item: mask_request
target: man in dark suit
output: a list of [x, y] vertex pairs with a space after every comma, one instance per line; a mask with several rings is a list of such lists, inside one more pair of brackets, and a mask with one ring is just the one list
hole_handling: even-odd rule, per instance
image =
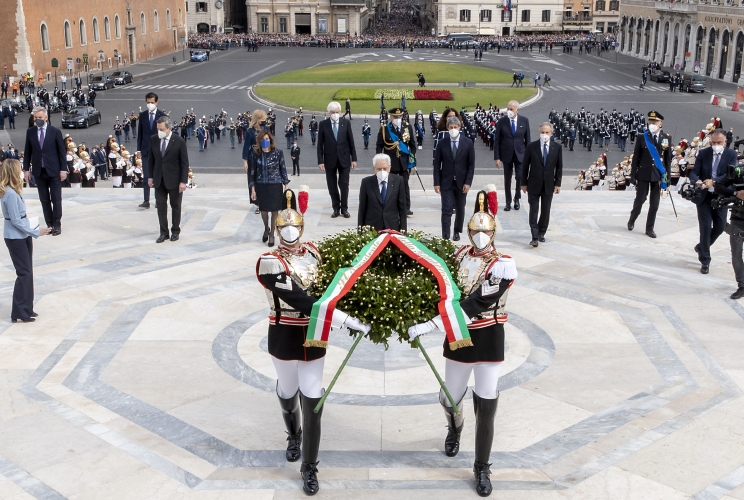
[[403, 179], [406, 198], [407, 216], [413, 215], [411, 209], [409, 182], [410, 170], [409, 165], [411, 161], [415, 162], [416, 136], [410, 123], [403, 119], [404, 110], [400, 108], [393, 108], [388, 111], [388, 122], [380, 127], [377, 138], [376, 149], [376, 154], [385, 153], [390, 157], [391, 167], [391, 173], [398, 175]]
[[358, 226], [371, 226], [378, 230], [389, 229], [404, 232], [407, 228], [407, 222], [405, 196], [401, 177], [390, 173], [391, 168], [389, 158], [386, 154], [378, 154], [373, 159], [373, 169], [376, 175], [365, 177], [362, 181], [360, 188], [358, 219]]
[[[631, 167], [631, 177], [630, 182], [636, 186], [636, 196], [627, 226], [629, 231], [633, 230], [636, 221], [648, 196], [649, 198], [649, 209], [646, 224], [646, 235], [652, 238], [657, 238], [654, 230], [655, 220], [660, 198], [660, 182], [666, 178], [668, 183], [668, 174], [670, 170], [672, 153], [671, 136], [662, 131], [663, 116], [652, 109], [647, 115], [648, 130], [636, 140]], [[661, 164], [657, 166], [648, 145], [656, 150]], [[666, 170], [663, 175], [659, 169]]]
[[187, 186], [189, 165], [186, 142], [176, 134], [172, 134], [172, 123], [167, 116], [163, 116], [157, 120], [157, 135], [153, 135], [150, 139], [152, 146], [148, 152], [148, 163], [152, 167], [149, 171], [148, 182], [150, 187], [155, 189], [158, 216], [160, 225], [160, 235], [155, 243], [161, 243], [169, 237], [168, 231], [167, 204], [169, 197], [172, 210], [172, 224], [170, 241], [178, 241], [180, 233], [181, 205], [182, 195]]
[[32, 109], [36, 125], [27, 129], [24, 152], [23, 170], [26, 181], [30, 183], [30, 169], [33, 168], [33, 175], [35, 180], [47, 227], [52, 227], [52, 235], [61, 235], [61, 224], [62, 210], [61, 191], [62, 183], [67, 177], [66, 149], [61, 131], [48, 123], [47, 111], [45, 107], [39, 106]]
[[523, 192], [527, 194], [529, 206], [529, 222], [531, 230], [532, 239], [530, 243], [533, 247], [537, 247], [539, 242], [545, 242], [545, 234], [548, 228], [553, 194], [559, 194], [562, 180], [562, 148], [560, 144], [551, 140], [553, 133], [553, 126], [547, 121], [541, 125], [539, 130], [540, 139], [529, 144], [525, 156], [523, 167], [523, 182], [521, 188]]
[[504, 179], [506, 204], [503, 211], [510, 211], [512, 199], [511, 186], [512, 172], [515, 178], [514, 209], [518, 210], [520, 206], [520, 189], [522, 177], [522, 164], [527, 146], [530, 142], [530, 128], [528, 119], [519, 115], [519, 103], [513, 99], [507, 106], [507, 116], [500, 118], [496, 125], [494, 136], [494, 157], [497, 170], [504, 166]]
[[[158, 109], [158, 97], [156, 93], [151, 92], [145, 95], [146, 101], [147, 109], [141, 112], [137, 121], [137, 150], [141, 152], [142, 162], [143, 178], [151, 178], [148, 161], [149, 155], [150, 137], [157, 134], [156, 123], [160, 117], [165, 116], [165, 113]], [[150, 208], [150, 186], [144, 182], [143, 187], [144, 202], [138, 207], [146, 208]]]
[[735, 165], [737, 161], [736, 151], [725, 146], [727, 138], [725, 132], [721, 129], [716, 129], [709, 135], [711, 147], [702, 149], [698, 153], [693, 169], [690, 173], [690, 180], [709, 190], [704, 196], [696, 197], [691, 200], [697, 205], [700, 238], [699, 243], [694, 247], [701, 265], [701, 274], [708, 274], [711, 259], [710, 247], [725, 230], [727, 209], [723, 208], [713, 209], [710, 202], [718, 197], [714, 192], [715, 184], [727, 178], [727, 165]]
[[452, 210], [456, 210], [453, 241], [459, 241], [463, 227], [467, 194], [472, 183], [475, 165], [475, 155], [473, 142], [467, 137], [460, 133], [460, 119], [454, 116], [448, 118], [446, 124], [449, 134], [439, 141], [434, 154], [433, 171], [434, 188], [435, 192], [441, 195], [442, 209], [441, 219], [442, 229], [442, 236], [445, 240], [450, 238]]
[[317, 157], [320, 170], [325, 171], [328, 190], [332, 201], [333, 213], [331, 217], [335, 218], [341, 215], [346, 218], [350, 217], [348, 210], [348, 195], [350, 170], [356, 167], [357, 158], [352, 130], [348, 120], [340, 118], [341, 105], [337, 102], [331, 102], [326, 109], [330, 115], [328, 119], [321, 121], [319, 125], [317, 147]]

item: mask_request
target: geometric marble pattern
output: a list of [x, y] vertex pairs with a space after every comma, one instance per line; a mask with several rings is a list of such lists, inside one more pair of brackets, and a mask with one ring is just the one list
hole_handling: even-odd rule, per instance
[[[274, 390], [274, 371], [266, 350], [267, 303], [255, 276], [255, 261], [263, 251], [260, 216], [251, 213], [240, 176], [235, 176], [237, 189], [198, 189], [185, 193], [181, 241], [155, 245], [156, 211], [137, 211], [138, 192], [101, 189], [64, 192], [65, 231], [61, 237], [36, 239], [34, 260], [38, 321], [28, 325], [0, 322], [0, 498], [303, 498], [297, 465], [284, 460], [285, 435]], [[744, 498], [743, 304], [727, 299], [734, 287], [727, 238], [714, 245], [711, 275], [701, 276], [692, 249], [698, 232], [693, 204], [677, 202], [681, 225], [677, 226], [666, 199], [659, 212], [656, 241], [624, 228], [633, 193], [563, 192], [554, 199], [548, 242], [535, 250], [528, 246], [527, 210], [499, 214], [498, 247], [515, 258], [520, 273], [508, 300], [507, 357], [499, 384], [501, 396], [491, 463], [496, 498]], [[471, 401], [466, 401], [461, 453], [450, 459], [442, 453], [445, 421], [437, 399], [437, 383], [419, 352], [392, 341], [388, 351], [363, 340], [352, 357], [327, 402], [320, 455], [321, 495], [326, 498], [450, 498], [452, 494], [472, 496], [473, 424]], [[304, 238], [317, 238], [353, 224], [350, 220], [329, 219], [331, 208], [322, 189], [312, 189]], [[439, 200], [414, 190], [412, 227], [438, 233]], [[352, 343], [345, 331], [334, 331], [325, 365], [324, 384], [329, 382]], [[0, 287], [4, 300], [0, 317], [9, 318], [14, 272], [3, 249]], [[421, 338], [442, 374], [442, 335]], [[33, 191], [25, 194], [30, 216], [41, 212]]]

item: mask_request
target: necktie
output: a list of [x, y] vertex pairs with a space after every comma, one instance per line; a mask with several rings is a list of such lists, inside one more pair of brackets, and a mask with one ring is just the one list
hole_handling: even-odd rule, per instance
[[333, 122], [333, 134], [335, 139], [337, 140], [338, 132], [337, 128], [338, 126], [337, 122]]
[[453, 158], [456, 158], [457, 152], [458, 151], [457, 142], [453, 141], [452, 144], [452, 148]]
[[384, 205], [386, 201], [386, 196], [387, 192], [386, 185], [386, 181], [382, 181], [381, 186], [381, 196], [382, 204]]
[[546, 166], [547, 164], [548, 151], [548, 147], [547, 143], [544, 143], [543, 150], [543, 165]]
[[151, 132], [154, 128], [154, 118], [155, 114], [151, 112], [150, 115], [150, 126]]
[[167, 141], [166, 139], [162, 139], [161, 142], [161, 157], [163, 157], [165, 153], [167, 145]]
[[512, 131], [514, 137], [516, 134], [516, 121], [514, 120], [512, 120]]
[[[44, 150], [43, 149], [43, 148], [45, 137], [45, 133], [44, 128], [41, 128], [40, 131], [40, 139], [39, 137], [40, 149]], [[43, 154], [42, 157], [42, 168], [44, 168], [44, 163]]]
[[718, 177], [718, 166], [720, 161], [721, 155], [722, 154], [714, 154], [712, 170], [712, 173], [714, 177]]

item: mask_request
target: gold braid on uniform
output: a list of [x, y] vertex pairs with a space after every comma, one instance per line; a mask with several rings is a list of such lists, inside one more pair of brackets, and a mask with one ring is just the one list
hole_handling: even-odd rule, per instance
[[387, 124], [381, 124], [383, 142], [386, 150], [390, 150], [395, 149], [396, 151], [396, 157], [400, 159], [399, 141], [391, 142], [386, 141], [386, 136]]

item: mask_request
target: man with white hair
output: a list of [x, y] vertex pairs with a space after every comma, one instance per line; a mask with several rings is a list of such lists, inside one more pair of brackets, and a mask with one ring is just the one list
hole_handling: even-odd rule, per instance
[[321, 121], [318, 127], [317, 154], [319, 169], [325, 171], [328, 189], [332, 202], [333, 212], [331, 217], [335, 218], [341, 215], [346, 218], [350, 217], [348, 210], [348, 195], [350, 170], [355, 168], [357, 159], [353, 135], [349, 121], [340, 117], [341, 105], [337, 102], [332, 102], [326, 107], [330, 117]]
[[518, 210], [520, 206], [520, 191], [522, 176], [522, 165], [527, 147], [531, 142], [529, 122], [527, 118], [519, 115], [519, 101], [511, 100], [507, 106], [507, 116], [500, 118], [496, 125], [493, 148], [496, 168], [504, 167], [505, 204], [504, 211], [510, 211], [512, 199], [511, 184], [513, 174], [516, 181], [514, 196], [514, 209]]
[[360, 188], [358, 219], [358, 226], [372, 226], [378, 231], [385, 229], [403, 231], [407, 230], [407, 210], [403, 180], [400, 176], [390, 173], [391, 167], [390, 158], [387, 154], [381, 153], [374, 156], [373, 161], [373, 167], [374, 175], [366, 177], [362, 180]]

